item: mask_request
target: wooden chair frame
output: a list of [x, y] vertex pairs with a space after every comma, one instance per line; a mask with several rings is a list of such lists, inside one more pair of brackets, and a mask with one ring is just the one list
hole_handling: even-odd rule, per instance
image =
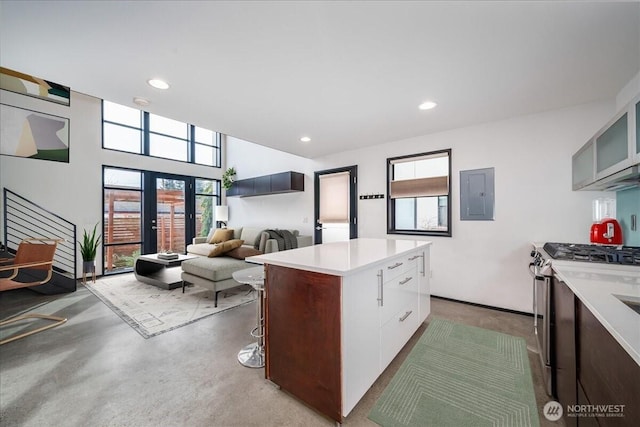
[[[59, 239], [39, 238], [29, 238], [23, 240], [20, 244], [15, 258], [6, 258], [0, 259], [0, 272], [7, 271], [12, 271], [9, 277], [0, 278], [0, 291], [16, 289], [41, 285], [46, 283], [51, 279], [53, 272], [53, 257], [58, 243], [63, 241]], [[66, 318], [55, 316], [32, 313], [28, 313], [0, 321], [0, 327], [9, 324], [24, 320], [33, 319], [41, 319], [53, 321], [54, 323], [37, 328], [30, 331], [15, 335], [0, 341], [0, 345], [17, 340], [60, 325], [66, 322]], [[29, 245], [44, 245], [53, 246], [53, 248], [42, 254], [42, 259], [32, 260], [25, 262], [14, 262], [25, 257], [21, 254], [21, 250], [28, 251]], [[21, 282], [14, 280], [18, 275], [21, 269], [29, 269], [46, 270], [47, 274], [44, 279], [31, 282]], [[33, 258], [34, 256], [27, 254], [27, 258]], [[35, 255], [36, 259], [39, 254]]]

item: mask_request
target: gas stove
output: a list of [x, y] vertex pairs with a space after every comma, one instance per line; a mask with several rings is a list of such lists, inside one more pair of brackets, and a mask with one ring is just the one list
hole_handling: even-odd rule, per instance
[[545, 243], [543, 249], [552, 259], [612, 264], [623, 265], [640, 266], [640, 247], [628, 246], [613, 246], [580, 244], [555, 243]]

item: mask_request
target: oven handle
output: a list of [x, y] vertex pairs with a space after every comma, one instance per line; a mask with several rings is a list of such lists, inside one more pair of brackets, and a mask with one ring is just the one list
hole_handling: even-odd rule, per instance
[[534, 275], [533, 282], [533, 304], [534, 324], [534, 330], [537, 330], [538, 318], [538, 314], [537, 293], [537, 280], [535, 276]]
[[545, 351], [546, 361], [550, 363], [551, 357], [551, 304], [550, 297], [551, 289], [550, 291], [552, 277], [547, 276], [544, 280], [545, 304], [544, 310], [545, 310], [544, 316], [546, 320], [544, 324], [543, 337], [545, 344]]

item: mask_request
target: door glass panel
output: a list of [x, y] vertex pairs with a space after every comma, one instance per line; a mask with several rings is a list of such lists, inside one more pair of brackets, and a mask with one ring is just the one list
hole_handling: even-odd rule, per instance
[[181, 253], [185, 253], [185, 181], [176, 179], [156, 178], [156, 198], [157, 202], [156, 213], [157, 252], [169, 251]]
[[327, 243], [335, 241], [348, 241], [350, 237], [350, 214], [349, 210], [350, 192], [350, 174], [347, 172], [338, 172], [340, 173], [320, 175], [320, 211], [318, 223], [322, 230], [322, 242]]
[[597, 155], [596, 159], [597, 167], [597, 172], [601, 172], [606, 169], [626, 159], [628, 155], [627, 120], [627, 114], [625, 114], [604, 132], [601, 136], [596, 139], [596, 145]]
[[141, 230], [141, 191], [121, 189], [114, 189], [104, 188], [105, 197], [104, 204], [104, 242], [105, 246], [104, 255], [104, 264], [106, 271], [111, 272], [119, 270], [132, 268], [135, 257], [140, 254]]

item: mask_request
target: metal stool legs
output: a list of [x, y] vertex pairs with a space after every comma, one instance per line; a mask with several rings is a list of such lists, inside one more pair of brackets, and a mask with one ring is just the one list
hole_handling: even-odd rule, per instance
[[265, 366], [264, 341], [264, 318], [263, 313], [264, 297], [264, 285], [259, 286], [254, 286], [257, 292], [257, 299], [256, 303], [257, 307], [257, 326], [251, 331], [251, 335], [257, 339], [257, 341], [244, 347], [238, 354], [238, 360], [243, 366], [253, 368], [261, 368]]

